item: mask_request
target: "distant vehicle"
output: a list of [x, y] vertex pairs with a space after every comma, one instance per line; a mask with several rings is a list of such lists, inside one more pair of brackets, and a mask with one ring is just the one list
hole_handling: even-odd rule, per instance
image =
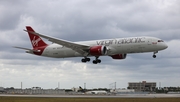
[[[125, 59], [128, 53], [136, 53], [153, 52], [153, 58], [156, 58], [156, 53], [158, 53], [158, 51], [166, 49], [168, 47], [164, 41], [158, 38], [152, 37], [143, 36], [141, 37], [134, 37], [122, 38], [106, 39], [87, 41], [73, 42], [56, 38], [41, 34], [35, 32], [30, 26], [26, 26], [26, 30], [24, 31], [28, 32], [31, 43], [33, 48], [32, 49], [21, 47], [16, 47], [15, 45], [15, 48], [24, 49], [28, 53], [41, 56], [57, 58], [79, 57], [83, 57], [81, 61], [85, 63], [90, 61], [90, 57], [94, 56], [96, 60], [92, 60], [93, 64], [101, 63], [101, 60], [98, 58], [101, 56], [109, 56], [113, 58], [114, 59]], [[47, 39], [54, 43], [49, 45], [44, 42], [40, 37]]]

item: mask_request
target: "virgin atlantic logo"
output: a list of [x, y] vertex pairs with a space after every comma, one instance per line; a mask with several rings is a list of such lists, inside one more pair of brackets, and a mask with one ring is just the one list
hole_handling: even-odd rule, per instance
[[38, 46], [38, 42], [41, 41], [41, 38], [36, 39], [36, 37], [35, 35], [32, 41], [32, 45], [34, 46]]

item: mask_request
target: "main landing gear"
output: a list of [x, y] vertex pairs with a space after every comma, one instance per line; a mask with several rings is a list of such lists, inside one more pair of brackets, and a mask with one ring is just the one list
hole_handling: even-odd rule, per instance
[[155, 54], [159, 52], [157, 51], [156, 50], [153, 54], [153, 58], [156, 58], [156, 55]]
[[97, 58], [100, 58], [98, 57], [97, 56], [95, 60], [93, 60], [93, 64], [101, 63], [101, 60]]
[[91, 59], [86, 57], [81, 60], [83, 62], [89, 62], [90, 60]]
[[[93, 64], [101, 63], [101, 60], [97, 58], [99, 58], [100, 57], [96, 57], [95, 60], [91, 61], [94, 63]], [[91, 59], [86, 57], [81, 60], [81, 61], [85, 63], [90, 61], [90, 60]]]

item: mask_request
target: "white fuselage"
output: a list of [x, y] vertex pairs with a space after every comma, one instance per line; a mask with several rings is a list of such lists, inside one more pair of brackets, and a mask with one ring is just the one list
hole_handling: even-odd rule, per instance
[[[105, 55], [111, 55], [120, 54], [137, 53], [150, 52], [154, 52], [168, 48], [167, 47], [167, 46], [161, 39], [153, 37], [128, 37], [130, 38], [125, 38], [107, 39], [99, 40], [87, 41], [75, 42], [73, 43], [81, 44], [90, 45], [88, 46], [105, 45], [108, 49], [108, 53]], [[69, 48], [56, 44], [50, 44], [52, 45], [48, 45], [44, 50], [41, 56], [51, 57], [58, 58], [75, 57], [83, 57], [83, 55]], [[90, 54], [89, 56], [91, 56]]]

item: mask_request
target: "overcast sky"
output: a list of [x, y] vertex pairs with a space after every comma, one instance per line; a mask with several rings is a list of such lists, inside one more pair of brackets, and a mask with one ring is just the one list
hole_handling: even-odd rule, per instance
[[[0, 76], [0, 86], [20, 88], [21, 84], [19, 83], [23, 82], [23, 88], [28, 88], [36, 86], [44, 88], [56, 88], [60, 81], [60, 88], [84, 87], [85, 82], [87, 88], [109, 88], [110, 83], [116, 82], [118, 88], [127, 88], [129, 82], [138, 82], [142, 81], [157, 82], [157, 87], [161, 81], [161, 86], [180, 86], [180, 52], [179, 54], [180, 46], [180, 0], [0, 0]], [[20, 46], [30, 48], [32, 47], [29, 40], [27, 33], [22, 30], [28, 25], [32, 26], [36, 32], [71, 41], [77, 41], [115, 38], [141, 36], [154, 36], [162, 39], [168, 44], [168, 49], [159, 52], [156, 59], [152, 58], [153, 53], [133, 54], [129, 54], [125, 60], [114, 60], [109, 57], [101, 57], [102, 63], [95, 65], [91, 63], [81, 63], [81, 58], [56, 59], [36, 56], [25, 53], [25, 51], [13, 48], [11, 46]], [[48, 44], [52, 43], [45, 40]]]

